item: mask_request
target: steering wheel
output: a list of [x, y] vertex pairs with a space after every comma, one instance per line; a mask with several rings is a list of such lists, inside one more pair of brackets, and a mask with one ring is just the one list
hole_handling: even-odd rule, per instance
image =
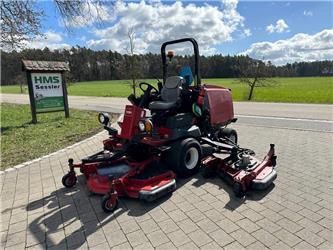
[[147, 107], [153, 95], [155, 95], [157, 96], [159, 92], [155, 87], [150, 84], [145, 82], [141, 82], [139, 85], [139, 87], [143, 92], [143, 94], [140, 101], [139, 106], [140, 107]]
[[149, 95], [149, 96], [153, 94], [157, 95], [159, 92], [155, 87], [150, 84], [145, 82], [141, 82], [139, 85], [139, 87], [143, 92], [145, 94]]

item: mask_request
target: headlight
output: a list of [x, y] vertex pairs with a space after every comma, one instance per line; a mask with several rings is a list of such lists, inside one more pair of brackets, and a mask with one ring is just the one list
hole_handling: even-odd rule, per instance
[[145, 125], [144, 121], [139, 121], [138, 126], [140, 131], [143, 132], [145, 131]]
[[145, 131], [149, 133], [151, 133], [153, 129], [153, 125], [151, 121], [148, 119], [146, 120], [145, 121]]
[[144, 120], [142, 120], [138, 122], [138, 126], [140, 131], [143, 132], [151, 133], [153, 129], [153, 125], [151, 121], [148, 119]]
[[106, 113], [99, 113], [98, 115], [98, 119], [101, 124], [108, 125], [110, 118], [109, 120], [109, 115]]

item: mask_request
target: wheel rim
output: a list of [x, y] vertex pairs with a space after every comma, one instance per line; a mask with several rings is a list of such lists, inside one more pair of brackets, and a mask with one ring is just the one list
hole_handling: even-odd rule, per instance
[[69, 186], [71, 186], [75, 184], [75, 178], [77, 178], [73, 175], [69, 175], [67, 179], [66, 177], [66, 184]]
[[191, 169], [195, 168], [199, 159], [199, 154], [198, 150], [194, 147], [193, 147], [189, 149], [188, 149], [185, 155], [185, 165], [187, 169]]
[[113, 209], [115, 205], [111, 198], [109, 199], [108, 199], [106, 203], [106, 207], [108, 210], [112, 210]]

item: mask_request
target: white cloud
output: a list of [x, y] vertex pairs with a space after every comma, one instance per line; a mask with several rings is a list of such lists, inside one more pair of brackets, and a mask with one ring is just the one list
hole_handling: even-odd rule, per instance
[[[153, 2], [149, 4], [144, 2], [117, 2], [113, 8], [114, 14], [117, 18], [110, 26], [104, 29], [95, 29], [94, 32], [96, 39], [87, 40], [87, 46], [95, 50], [105, 49], [109, 49], [124, 53], [128, 52], [128, 39], [127, 34], [129, 29], [133, 28], [136, 34], [135, 38], [136, 52], [138, 53], [153, 52], [158, 53], [161, 45], [164, 41], [186, 37], [194, 37], [200, 43], [200, 50], [202, 54], [211, 54], [217, 52], [214, 46], [232, 40], [232, 33], [243, 28], [244, 19], [237, 11], [238, 0], [223, 0], [221, 6], [214, 6], [207, 4], [199, 6], [192, 3], [183, 3], [179, 1], [172, 3]], [[176, 53], [188, 53], [189, 51], [181, 47]], [[245, 34], [249, 34], [248, 30]]]
[[249, 29], [244, 29], [244, 32], [243, 33], [245, 37], [248, 37], [252, 35], [251, 30]]
[[304, 10], [303, 15], [306, 16], [313, 16], [313, 12], [311, 11]]
[[240, 54], [246, 54], [253, 58], [260, 59], [269, 60], [273, 63], [279, 65], [293, 62], [298, 61], [333, 60], [333, 29], [327, 29], [312, 35], [301, 33], [297, 34], [288, 39], [283, 40], [279, 40], [275, 42], [260, 42], [252, 44], [249, 49]]
[[63, 42], [63, 40], [62, 36], [58, 33], [52, 31], [48, 31], [43, 35], [45, 36], [40, 36], [36, 37], [33, 41], [30, 42], [25, 44], [26, 47], [40, 49], [47, 47], [52, 50], [59, 49], [69, 49], [71, 46], [68, 44]]
[[271, 24], [266, 27], [266, 30], [270, 33], [275, 33], [273, 32], [280, 33], [281, 33], [287, 29], [288, 29], [289, 26], [287, 24], [283, 19], [279, 19], [276, 23], [275, 25]]

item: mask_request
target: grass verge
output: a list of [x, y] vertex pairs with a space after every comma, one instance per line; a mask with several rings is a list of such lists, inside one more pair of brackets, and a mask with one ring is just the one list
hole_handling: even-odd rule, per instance
[[70, 110], [70, 118], [66, 119], [63, 112], [43, 114], [38, 115], [38, 124], [35, 125], [31, 123], [30, 105], [18, 105], [1, 103], [1, 170], [51, 153], [73, 144], [81, 140], [89, 137], [103, 129], [96, 119], [96, 112], [91, 112], [74, 110]]
[[[292, 78], [274, 78], [276, 85], [269, 87], [256, 88], [254, 92], [253, 101], [272, 102], [306, 103], [333, 103], [333, 77], [294, 77]], [[131, 90], [127, 80], [114, 80], [112, 81], [101, 81], [81, 82], [73, 84], [68, 87], [68, 91], [70, 95], [87, 96], [98, 96], [127, 97], [131, 92]], [[203, 79], [203, 83], [208, 84], [212, 84], [227, 87], [232, 89], [233, 97], [234, 101], [247, 101], [248, 90], [248, 86], [240, 83], [237, 79], [227, 78], [217, 78], [215, 79]], [[16, 86], [4, 86], [1, 88], [1, 92], [6, 93], [20, 93], [20, 87], [15, 85]], [[156, 80], [141, 80], [154, 84], [156, 84]]]

